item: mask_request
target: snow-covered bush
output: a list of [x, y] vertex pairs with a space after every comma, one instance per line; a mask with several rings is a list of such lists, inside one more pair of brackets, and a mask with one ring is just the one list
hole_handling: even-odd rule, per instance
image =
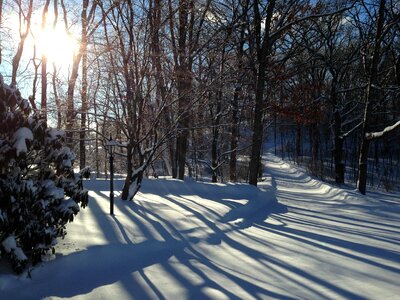
[[75, 175], [72, 168], [75, 156], [68, 147], [63, 145], [63, 132], [47, 127], [46, 123], [30, 112], [29, 102], [22, 98], [18, 90], [5, 84], [0, 74], [0, 258], [8, 258], [16, 272], [20, 272], [24, 270], [28, 263], [34, 264], [40, 261], [43, 254], [50, 250], [54, 250], [54, 246], [57, 242], [57, 238], [66, 236], [65, 225], [72, 220], [79, 210], [87, 205], [88, 199], [87, 191], [82, 188], [82, 177], [88, 175], [86, 170]]

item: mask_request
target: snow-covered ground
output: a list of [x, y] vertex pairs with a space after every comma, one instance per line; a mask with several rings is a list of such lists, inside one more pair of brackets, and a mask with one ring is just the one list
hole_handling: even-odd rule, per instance
[[[86, 186], [91, 190], [89, 207], [81, 211], [74, 222], [68, 225], [68, 236], [59, 243], [56, 256], [31, 271], [32, 280], [25, 274], [21, 276], [12, 275], [4, 263], [0, 264], [0, 299], [38, 299], [43, 298], [106, 299], [398, 299], [400, 292], [400, 194], [372, 193], [365, 197], [352, 190], [344, 190], [321, 182], [312, 178], [272, 155], [267, 155], [266, 180], [257, 188], [242, 184], [220, 184], [184, 182], [168, 179], [145, 180], [141, 191], [133, 202], [116, 201], [114, 216], [109, 216], [108, 181], [87, 181]], [[118, 189], [122, 186], [122, 181], [116, 181]]]

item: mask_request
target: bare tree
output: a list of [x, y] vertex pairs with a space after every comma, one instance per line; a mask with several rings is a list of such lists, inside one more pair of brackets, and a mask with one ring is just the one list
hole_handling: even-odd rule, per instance
[[30, 0], [28, 6], [26, 13], [22, 6], [21, 0], [17, 2], [18, 6], [19, 26], [19, 34], [20, 38], [17, 50], [13, 58], [12, 63], [12, 70], [11, 85], [16, 86], [17, 84], [17, 74], [19, 66], [22, 56], [24, 48], [26, 38], [27, 38], [30, 31], [32, 13], [33, 11], [33, 0]]
[[88, 14], [87, 9], [88, 1], [84, 1], [84, 4], [81, 15], [82, 28], [81, 37], [82, 61], [82, 76], [81, 99], [81, 120], [79, 138], [80, 139], [79, 144], [80, 148], [79, 152], [80, 156], [80, 168], [83, 169], [86, 165], [86, 140], [85, 142], [86, 134], [87, 121], [88, 101], [88, 84], [87, 80], [88, 68], [88, 56], [87, 52], [88, 36]]
[[[255, 50], [257, 58], [257, 72], [254, 113], [252, 147], [249, 168], [249, 183], [256, 186], [261, 162], [261, 151], [263, 140], [263, 117], [265, 105], [264, 104], [264, 90], [267, 73], [267, 64], [276, 38], [271, 35], [272, 31], [272, 23], [276, 1], [274, 0], [268, 2], [266, 9], [265, 22], [263, 17], [260, 13], [260, 4], [258, 0], [255, 0], [253, 4], [254, 14], [254, 28]], [[265, 26], [262, 33], [262, 23]]]
[[[71, 141], [73, 135], [77, 112], [74, 102], [75, 88], [79, 73], [79, 68], [81, 61], [87, 50], [87, 41], [89, 37], [93, 35], [96, 30], [105, 18], [110, 8], [101, 15], [100, 20], [94, 18], [98, 4], [98, 1], [83, 0], [80, 17], [81, 17], [81, 39], [79, 45], [79, 49], [73, 58], [70, 77], [69, 77], [66, 101], [66, 105], [67, 109], [66, 114], [66, 122], [67, 138]], [[65, 26], [65, 30], [70, 34], [69, 30], [67, 13], [67, 9], [63, 0], [61, 0], [61, 5], [63, 10]], [[82, 108], [86, 109], [86, 100], [85, 95], [83, 100], [85, 103]], [[82, 111], [82, 116], [85, 116], [86, 111]]]
[[[200, 38], [203, 28], [205, 18], [211, 4], [211, 0], [207, 0], [205, 4], [197, 7], [195, 1], [191, 0], [180, 0], [177, 9], [173, 10], [172, 1], [168, 0], [171, 41], [172, 52], [174, 57], [174, 68], [178, 102], [178, 133], [176, 143], [176, 156], [173, 165], [173, 176], [183, 180], [184, 178], [186, 159], [188, 144], [190, 121], [190, 117], [189, 113], [191, 102], [191, 96], [193, 75], [192, 71], [194, 56], [199, 47]], [[178, 21], [175, 20], [175, 11], [178, 13]]]
[[[2, 14], [3, 8], [3, 0], [0, 0], [0, 26], [2, 26], [2, 18], [3, 12]], [[2, 51], [1, 38], [0, 41], [0, 65], [2, 62]]]
[[[41, 65], [41, 116], [46, 123], [47, 121], [47, 55], [45, 51], [44, 50], [42, 54]], [[41, 28], [42, 32], [46, 32], [47, 22], [47, 16], [50, 3], [50, 0], [46, 0], [44, 7], [43, 6], [42, 19]]]
[[374, 37], [371, 58], [368, 68], [367, 87], [364, 103], [362, 137], [359, 155], [359, 165], [357, 185], [358, 190], [363, 194], [366, 193], [368, 153], [371, 140], [372, 140], [387, 134], [400, 126], [400, 122], [397, 122], [391, 126], [380, 132], [371, 133], [372, 123], [372, 113], [381, 96], [379, 77], [383, 65], [382, 61], [384, 58], [382, 51], [382, 46], [386, 35], [391, 33], [390, 29], [400, 22], [400, 14], [395, 15], [393, 19], [388, 22], [385, 11], [386, 11], [386, 0], [380, 0], [376, 20], [375, 35]]
[[255, 68], [256, 78], [255, 99], [253, 123], [252, 147], [249, 168], [249, 183], [256, 186], [261, 164], [261, 152], [264, 134], [263, 130], [264, 122], [264, 117], [267, 99], [264, 98], [264, 91], [268, 75], [268, 66], [271, 61], [272, 54], [277, 41], [285, 36], [286, 33], [295, 25], [311, 19], [316, 19], [332, 15], [348, 10], [354, 3], [347, 7], [335, 7], [332, 9], [328, 7], [328, 11], [324, 12], [315, 11], [312, 5], [309, 5], [308, 1], [292, 1], [289, 3], [285, 3], [278, 1], [269, 1], [266, 5], [257, 0], [253, 1], [253, 22], [252, 26], [253, 30], [250, 36], [251, 42], [248, 44], [254, 48], [255, 58]]

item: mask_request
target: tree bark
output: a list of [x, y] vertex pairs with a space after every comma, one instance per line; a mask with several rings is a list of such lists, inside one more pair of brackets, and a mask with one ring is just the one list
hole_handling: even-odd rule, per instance
[[266, 76], [266, 60], [262, 59], [259, 63], [259, 67], [257, 79], [257, 84], [254, 110], [253, 129], [252, 142], [251, 155], [249, 167], [249, 184], [257, 186], [258, 177], [260, 164], [261, 160], [261, 151], [263, 139], [263, 120], [264, 98], [264, 91]]
[[185, 0], [181, 0], [178, 11], [179, 11], [178, 46], [178, 66], [176, 66], [176, 73], [178, 96], [178, 135], [176, 143], [176, 156], [177, 178], [183, 181], [185, 172], [186, 156], [188, 146], [189, 126], [190, 121], [189, 116], [188, 106], [190, 102], [189, 93], [192, 87], [192, 77], [188, 51], [193, 48], [188, 39], [189, 31], [194, 28], [188, 28], [189, 24], [188, 20], [189, 14], [194, 13], [190, 10], [191, 6], [191, 1]]
[[[154, 4], [149, 7], [150, 13], [150, 31], [152, 34], [152, 58], [153, 64], [155, 71], [155, 75], [157, 92], [159, 107], [163, 107], [163, 111], [162, 116], [164, 124], [164, 128], [168, 130], [172, 129], [172, 123], [170, 113], [170, 107], [167, 102], [166, 81], [164, 75], [161, 61], [162, 55], [162, 50], [160, 41], [161, 21], [161, 5], [160, 0], [152, 0], [155, 2], [150, 1], [150, 4]], [[167, 142], [169, 160], [171, 163], [172, 175], [175, 179], [177, 177], [177, 173], [176, 164], [174, 164], [175, 149], [174, 144], [172, 139], [169, 139]]]
[[219, 128], [221, 119], [221, 110], [222, 92], [218, 91], [219, 96], [217, 96], [217, 102], [218, 100], [216, 111], [216, 115], [212, 117], [214, 118], [212, 132], [211, 155], [211, 161], [212, 165], [211, 165], [213, 173], [212, 176], [212, 182], [217, 182], [218, 176], [218, 167], [219, 163], [218, 158], [218, 145], [220, 130]]
[[[2, 25], [2, 16], [3, 4], [3, 0], [0, 0], [0, 28]], [[2, 62], [2, 53], [1, 38], [0, 40], [0, 66]]]
[[268, 56], [271, 52], [272, 42], [270, 35], [271, 24], [276, 0], [272, 0], [268, 3], [267, 14], [264, 24], [264, 35], [261, 39], [261, 24], [263, 20], [261, 20], [258, 4], [258, 1], [254, 1], [256, 36], [258, 66], [256, 84], [255, 105], [254, 110], [252, 143], [251, 154], [249, 166], [249, 184], [256, 186], [259, 172], [259, 168], [261, 164], [261, 151], [263, 139], [263, 114], [265, 105], [264, 104], [264, 90], [265, 86]]
[[88, 58], [87, 51], [87, 42], [88, 44], [87, 35], [87, 12], [84, 6], [81, 16], [82, 28], [81, 38], [82, 48], [82, 81], [81, 100], [82, 104], [81, 111], [80, 137], [79, 149], [80, 157], [80, 169], [83, 169], [86, 165], [86, 145], [85, 141], [86, 135], [86, 125], [88, 105], [88, 99], [87, 92], [88, 94], [87, 72], [88, 67], [87, 62]]
[[312, 150], [312, 162], [314, 166], [316, 166], [319, 158], [318, 156], [319, 152], [320, 144], [320, 134], [318, 124], [312, 124], [311, 127], [311, 132]]
[[239, 105], [240, 95], [242, 90], [243, 68], [243, 60], [245, 39], [246, 23], [246, 16], [248, 12], [249, 1], [248, 0], [243, 3], [242, 12], [242, 16], [240, 19], [242, 25], [240, 27], [240, 37], [237, 50], [237, 75], [233, 97], [231, 103], [232, 115], [231, 113], [230, 140], [230, 146], [229, 169], [229, 177], [231, 182], [237, 182], [237, 151], [239, 140], [239, 121], [240, 123]]
[[373, 102], [377, 102], [379, 95], [379, 91], [377, 88], [378, 66], [380, 57], [380, 51], [383, 33], [385, 14], [384, 16], [386, 0], [380, 0], [375, 38], [374, 43], [372, 60], [369, 73], [367, 91], [365, 99], [364, 110], [362, 133], [362, 137], [359, 155], [359, 165], [358, 172], [357, 187], [360, 193], [366, 195], [367, 171], [367, 164], [370, 141], [366, 135], [370, 130], [370, 115]]
[[[40, 114], [42, 119], [46, 122], [47, 122], [47, 56], [45, 50], [46, 49], [43, 49], [41, 65], [41, 112]], [[44, 5], [42, 16], [42, 21], [41, 28], [42, 32], [45, 32], [47, 25], [47, 19], [48, 9], [50, 4], [50, 0], [46, 0], [45, 7]]]
[[337, 82], [337, 77], [334, 71], [330, 71], [333, 77], [331, 85], [330, 98], [331, 104], [334, 110], [333, 115], [333, 123], [334, 143], [334, 147], [333, 152], [334, 162], [335, 182], [340, 185], [340, 184], [344, 184], [344, 171], [343, 152], [343, 148], [344, 138], [342, 132], [342, 121], [338, 105], [336, 88]]
[[57, 128], [61, 128], [62, 124], [62, 110], [60, 98], [58, 94], [57, 87], [56, 76], [57, 78], [56, 71], [56, 66], [54, 62], [53, 64], [53, 71], [52, 78], [53, 92], [55, 100], [57, 112]]
[[[84, 41], [87, 39], [87, 35], [85, 33], [84, 39], [80, 45], [78, 52], [73, 58], [72, 68], [71, 73], [68, 84], [66, 104], [67, 108], [66, 119], [66, 133], [67, 143], [72, 146], [72, 141], [74, 125], [76, 118], [77, 113], [75, 109], [74, 97], [76, 82], [78, 78], [79, 70], [79, 66], [81, 62], [82, 57], [86, 50], [87, 45]], [[82, 0], [82, 9], [81, 16], [82, 26], [85, 24], [87, 25], [87, 19], [86, 17], [89, 4], [89, 0]], [[87, 31], [86, 25], [85, 28], [82, 27], [82, 35]], [[83, 22], [83, 15], [85, 17], [86, 22]], [[65, 6], [63, 6], [64, 12], [65, 16]]]
[[127, 149], [127, 173], [124, 184], [123, 189], [121, 195], [121, 199], [126, 200], [128, 199], [129, 195], [129, 190], [132, 178], [133, 172], [133, 162], [132, 164], [133, 158], [133, 149], [131, 143], [129, 143]]
[[19, 13], [22, 19], [23, 18], [26, 22], [25, 32], [24, 30], [23, 32], [21, 27], [19, 30], [20, 30], [20, 40], [18, 46], [17, 51], [13, 58], [12, 63], [12, 72], [11, 83], [12, 87], [17, 85], [16, 77], [17, 79], [17, 74], [24, 47], [25, 43], [25, 41], [29, 33], [30, 29], [32, 12], [33, 12], [33, 0], [29, 0], [28, 12], [26, 13], [26, 17], [22, 17], [23, 14], [21, 5], [20, 7], [19, 5]]
[[235, 182], [237, 181], [237, 150], [239, 138], [239, 99], [240, 87], [236, 85], [233, 98], [231, 106], [232, 107], [231, 128], [230, 148], [231, 154], [230, 152], [229, 167], [230, 181]]

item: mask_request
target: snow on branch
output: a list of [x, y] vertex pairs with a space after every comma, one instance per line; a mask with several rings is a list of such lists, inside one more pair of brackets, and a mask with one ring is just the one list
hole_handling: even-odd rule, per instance
[[371, 140], [375, 139], [380, 138], [394, 130], [399, 127], [400, 127], [400, 120], [394, 124], [385, 128], [384, 130], [377, 132], [372, 132], [366, 133], [365, 137], [367, 140]]
[[340, 9], [333, 11], [327, 12], [308, 15], [292, 21], [281, 27], [279, 29], [272, 33], [270, 37], [273, 39], [280, 35], [285, 31], [295, 25], [304, 21], [310, 20], [311, 19], [315, 19], [332, 16], [333, 15], [342, 13], [349, 10], [353, 8], [357, 1], [353, 1], [350, 5]]
[[13, 136], [14, 147], [16, 150], [17, 157], [18, 156], [22, 153], [26, 153], [28, 152], [28, 148], [26, 144], [26, 140], [28, 140], [32, 141], [33, 139], [33, 134], [31, 130], [29, 128], [25, 127], [20, 127], [22, 128], [17, 129]]

